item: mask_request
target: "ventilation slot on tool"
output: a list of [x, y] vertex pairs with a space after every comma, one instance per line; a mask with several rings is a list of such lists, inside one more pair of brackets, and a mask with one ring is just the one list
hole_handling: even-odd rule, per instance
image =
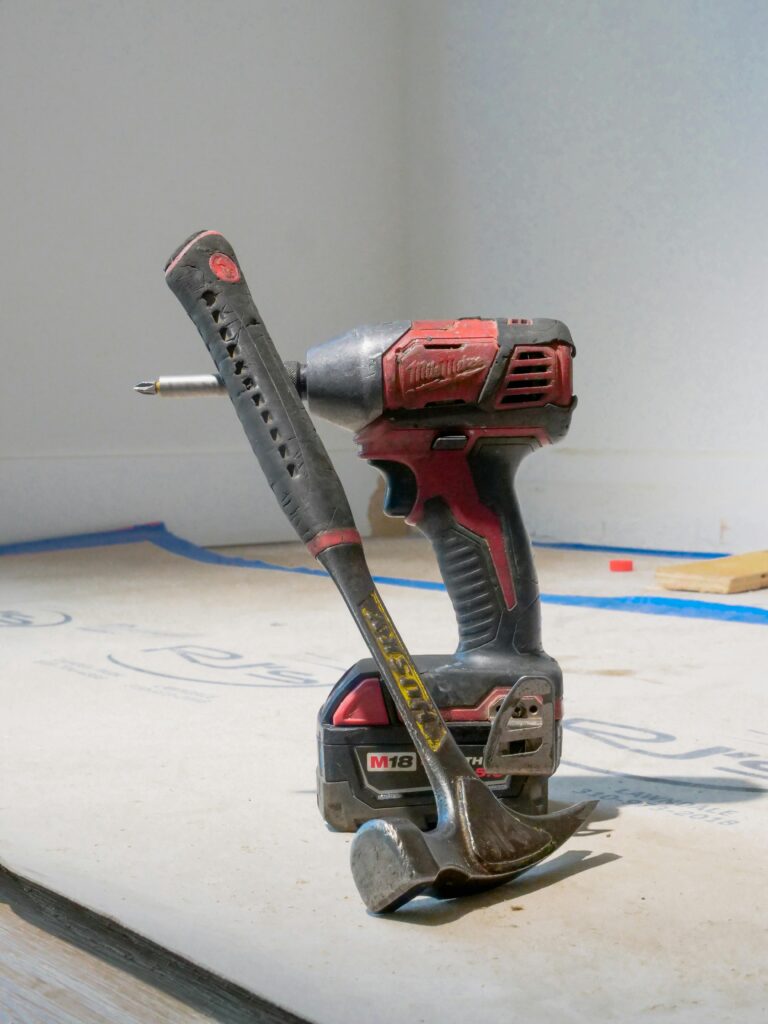
[[547, 403], [557, 389], [557, 361], [555, 353], [551, 348], [536, 346], [516, 346], [507, 368], [507, 372], [496, 402], [496, 408], [514, 405], [542, 405]]

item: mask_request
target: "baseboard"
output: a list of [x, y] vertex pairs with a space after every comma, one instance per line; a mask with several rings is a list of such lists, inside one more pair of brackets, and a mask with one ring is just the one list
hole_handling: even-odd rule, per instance
[[[295, 540], [295, 534], [271, 494], [253, 454], [246, 450], [241, 453], [189, 453], [148, 455], [40, 457], [0, 460], [0, 544], [116, 528], [136, 523], [163, 520], [172, 531], [203, 546]], [[368, 533], [368, 502], [376, 482], [375, 472], [364, 468], [351, 450], [331, 453], [345, 487], [361, 532]]]
[[[586, 451], [554, 448], [525, 460], [518, 482], [526, 523], [534, 540], [725, 552], [759, 549], [768, 546], [765, 509], [768, 504], [768, 478], [764, 460], [753, 454], [662, 452], [633, 453]], [[253, 456], [247, 451], [232, 453], [195, 453], [0, 459], [0, 543], [116, 528], [140, 522], [163, 520], [171, 530], [201, 545], [219, 545], [293, 540], [295, 535], [271, 496]], [[351, 448], [331, 451], [362, 533], [370, 533], [368, 509], [379, 475], [361, 464]]]
[[623, 546], [721, 552], [748, 550], [768, 547], [767, 507], [768, 503], [768, 475], [765, 458], [755, 453], [625, 452], [584, 451], [555, 448], [527, 459], [520, 473], [519, 486], [525, 519], [532, 537], [542, 541], [566, 541]]

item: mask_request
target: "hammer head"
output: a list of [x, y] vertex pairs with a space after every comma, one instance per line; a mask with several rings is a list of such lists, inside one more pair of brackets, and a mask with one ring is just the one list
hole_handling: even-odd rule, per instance
[[553, 814], [532, 817], [513, 813], [501, 804], [480, 780], [464, 777], [456, 781], [454, 799], [439, 818], [437, 828], [422, 833], [414, 823], [404, 819], [376, 820], [366, 822], [356, 834], [351, 847], [351, 868], [356, 885], [368, 909], [375, 913], [392, 912], [419, 894], [445, 898], [493, 887], [508, 881], [553, 852], [587, 820], [598, 802], [588, 801]]

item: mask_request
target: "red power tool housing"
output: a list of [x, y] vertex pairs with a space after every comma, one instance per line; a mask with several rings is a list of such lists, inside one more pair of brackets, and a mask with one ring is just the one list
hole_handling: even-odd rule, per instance
[[[354, 430], [360, 453], [386, 476], [385, 513], [406, 518], [430, 539], [456, 616], [460, 641], [454, 654], [416, 656], [419, 671], [469, 762], [502, 799], [521, 812], [544, 813], [547, 808], [547, 782], [560, 760], [563, 679], [558, 664], [542, 650], [538, 585], [531, 550], [514, 489], [514, 477], [522, 458], [542, 445], [559, 440], [566, 433], [576, 401], [572, 392], [573, 341], [563, 322], [547, 319], [494, 319], [475, 317], [446, 321], [403, 322], [359, 328], [309, 351], [300, 383], [312, 412]], [[405, 816], [428, 828], [437, 817], [433, 795], [415, 752], [370, 658], [354, 664], [336, 685], [318, 715], [318, 801], [323, 816], [332, 827], [351, 832], [371, 818]]]

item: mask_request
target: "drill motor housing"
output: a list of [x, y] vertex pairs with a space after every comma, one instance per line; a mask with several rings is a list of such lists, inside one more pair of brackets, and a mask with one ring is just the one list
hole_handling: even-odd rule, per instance
[[[524, 814], [547, 812], [547, 782], [560, 760], [563, 679], [558, 664], [542, 650], [538, 585], [531, 549], [514, 488], [516, 470], [526, 454], [565, 436], [576, 402], [572, 388], [573, 343], [567, 326], [553, 319], [472, 319], [402, 322], [358, 328], [309, 350], [305, 367], [297, 368], [297, 382], [313, 413], [353, 431], [360, 454], [386, 476], [385, 513], [404, 518], [430, 539], [456, 616], [460, 641], [454, 654], [415, 657], [418, 670], [470, 763], [504, 801]], [[355, 664], [337, 683], [320, 712], [318, 722], [318, 799], [322, 814], [331, 827], [352, 832], [370, 818], [407, 817], [428, 828], [436, 818], [434, 798], [414, 750], [370, 659]]]

